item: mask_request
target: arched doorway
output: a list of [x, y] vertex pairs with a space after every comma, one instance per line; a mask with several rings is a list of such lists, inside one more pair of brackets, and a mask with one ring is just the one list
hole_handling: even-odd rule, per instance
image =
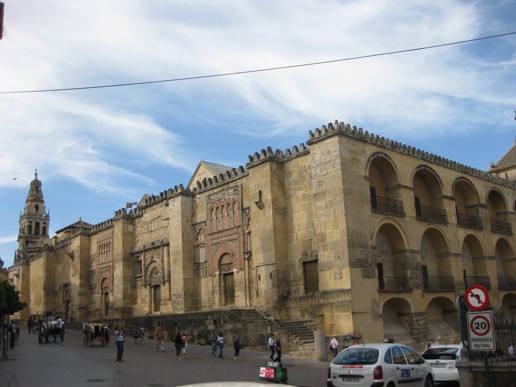
[[65, 312], [64, 317], [65, 321], [70, 321], [71, 303], [71, 292], [70, 285], [69, 285], [65, 288], [63, 300], [64, 298], [64, 310]]
[[155, 267], [151, 272], [150, 278], [151, 290], [151, 312], [160, 312], [161, 296], [161, 275], [158, 267]]
[[104, 316], [108, 316], [109, 310], [109, 282], [108, 278], [103, 278], [102, 282], [101, 283], [101, 294], [102, 314]]
[[222, 293], [224, 297], [223, 304], [226, 305], [235, 305], [235, 284], [233, 268], [233, 257], [229, 254], [224, 254], [220, 260], [219, 266], [219, 270], [221, 274], [222, 281], [221, 285], [222, 289]]

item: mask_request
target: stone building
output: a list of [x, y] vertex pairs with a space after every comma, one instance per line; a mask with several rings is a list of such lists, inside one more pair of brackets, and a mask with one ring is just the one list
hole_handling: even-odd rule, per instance
[[457, 297], [464, 292], [465, 285], [481, 284], [490, 290], [490, 307], [516, 314], [516, 241], [512, 230], [515, 223], [516, 184], [509, 179], [475, 169], [338, 122], [309, 132], [308, 142], [284, 151], [266, 149], [251, 155], [245, 167], [232, 168], [201, 161], [187, 186], [180, 185], [157, 194], [145, 195], [133, 208], [133, 202], [96, 226], [80, 220], [48, 237], [49, 221], [38, 176], [32, 181], [20, 225], [18, 255], [8, 274], [29, 306], [25, 315], [50, 311], [75, 321], [161, 315], [234, 308], [253, 308], [276, 319], [312, 321], [314, 327], [330, 335], [358, 334], [367, 342], [391, 339], [420, 345], [432, 336], [457, 336]]

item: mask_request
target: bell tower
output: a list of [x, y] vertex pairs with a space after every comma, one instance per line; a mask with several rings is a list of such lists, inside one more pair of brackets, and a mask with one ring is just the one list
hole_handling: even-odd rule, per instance
[[49, 231], [50, 217], [46, 210], [42, 189], [42, 184], [38, 177], [37, 170], [35, 170], [35, 179], [31, 182], [29, 191], [26, 200], [24, 209], [20, 216], [19, 223], [18, 246], [18, 250], [16, 254], [15, 263], [22, 263], [40, 252], [43, 245], [49, 241]]

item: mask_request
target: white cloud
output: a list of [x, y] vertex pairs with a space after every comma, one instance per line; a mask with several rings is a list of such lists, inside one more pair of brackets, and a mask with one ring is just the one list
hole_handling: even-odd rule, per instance
[[[306, 122], [325, 122], [339, 119], [351, 122], [377, 122], [388, 136], [395, 132], [418, 137], [430, 118], [435, 128], [431, 136], [444, 135], [452, 122], [457, 131], [471, 130], [470, 122], [497, 122], [500, 109], [514, 104], [514, 87], [503, 86], [515, 67], [514, 57], [501, 61], [476, 55], [472, 46], [459, 46], [279, 71], [152, 86], [54, 94], [0, 95], [0, 112], [6, 132], [0, 144], [0, 187], [11, 176], [45, 166], [92, 189], [117, 189], [123, 176], [154, 184], [133, 166], [155, 163], [190, 169], [198, 157], [188, 151], [202, 146], [202, 138], [190, 138], [191, 132], [173, 124], [165, 126], [153, 117], [156, 112], [184, 122], [191, 116], [193, 125], [216, 123], [230, 135], [277, 136], [296, 131], [307, 132]], [[329, 60], [412, 48], [474, 38], [483, 34], [484, 21], [478, 4], [465, 1], [425, 1], [365, 0], [359, 1], [315, 0], [271, 2], [256, 1], [184, 2], [156, 1], [108, 2], [94, 5], [82, 2], [21, 0], [8, 6], [0, 82], [2, 90], [69, 87], [150, 80], [212, 74]], [[244, 131], [237, 122], [261, 118], [272, 126], [266, 131]], [[472, 110], [471, 105], [476, 102], [498, 107]]]

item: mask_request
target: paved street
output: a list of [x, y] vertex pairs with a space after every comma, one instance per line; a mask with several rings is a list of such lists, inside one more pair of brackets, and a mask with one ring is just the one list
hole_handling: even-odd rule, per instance
[[[107, 348], [100, 347], [100, 341], [96, 341], [94, 346], [89, 348], [84, 347], [82, 341], [82, 333], [68, 329], [64, 343], [39, 344], [36, 334], [29, 335], [25, 326], [20, 335], [20, 345], [6, 353], [10, 360], [0, 361], [0, 387], [64, 386], [69, 387], [90, 386], [94, 387], [115, 386], [179, 386], [187, 384], [226, 381], [235, 381], [258, 382], [259, 367], [267, 364], [269, 352], [241, 349], [240, 360], [234, 361], [232, 345], [224, 349], [225, 358], [212, 357], [209, 346], [189, 345], [187, 359], [181, 360], [176, 359], [173, 343], [167, 341], [165, 353], [156, 351], [155, 341], [148, 341], [143, 344], [135, 344], [133, 338], [126, 338], [124, 350], [124, 362], [116, 362], [116, 347], [113, 339]], [[288, 383], [296, 386], [319, 387], [326, 385], [326, 372], [328, 363], [322, 362], [300, 360], [284, 355], [283, 364], [288, 373]]]

